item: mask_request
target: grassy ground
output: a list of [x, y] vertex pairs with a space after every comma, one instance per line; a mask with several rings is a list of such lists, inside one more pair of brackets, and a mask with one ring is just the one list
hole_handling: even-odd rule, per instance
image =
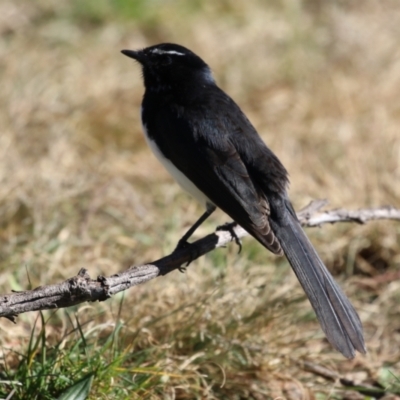
[[[333, 207], [357, 208], [390, 204], [400, 207], [400, 52], [400, 6], [397, 0], [352, 2], [231, 0], [218, 1], [72, 0], [67, 2], [4, 0], [0, 3], [0, 293], [58, 282], [77, 273], [84, 266], [94, 276], [112, 274], [134, 263], [148, 262], [169, 253], [181, 235], [203, 210], [177, 187], [146, 148], [140, 129], [139, 109], [143, 90], [138, 66], [118, 52], [124, 48], [137, 48], [164, 41], [182, 43], [195, 51], [210, 64], [220, 85], [237, 100], [268, 144], [282, 160], [291, 174], [291, 196], [297, 209], [313, 198], [329, 198]], [[392, 221], [364, 225], [338, 225], [309, 230], [312, 241], [355, 305], [364, 323], [368, 354], [348, 361], [330, 348], [286, 260], [273, 257], [251, 239], [245, 239], [242, 255], [233, 247], [216, 251], [192, 264], [186, 274], [172, 273], [101, 304], [91, 304], [52, 313], [20, 315], [17, 325], [1, 320], [0, 397], [6, 398], [14, 388], [12, 399], [51, 399], [84, 377], [94, 376], [89, 399], [267, 399], [362, 398], [367, 395], [345, 390], [339, 380], [322, 378], [305, 363], [322, 366], [363, 386], [379, 382], [388, 392], [400, 394], [400, 279], [400, 226]], [[228, 219], [218, 212], [196, 235], [206, 234]]]

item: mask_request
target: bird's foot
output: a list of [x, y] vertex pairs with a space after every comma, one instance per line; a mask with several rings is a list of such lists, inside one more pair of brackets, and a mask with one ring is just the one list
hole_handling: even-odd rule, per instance
[[185, 240], [184, 239], [180, 239], [178, 242], [178, 243], [175, 249], [174, 248], [174, 252], [176, 252], [180, 250], [186, 249], [190, 244]]
[[186, 272], [186, 269], [189, 265], [194, 259], [198, 258], [199, 255], [197, 249], [184, 239], [180, 239], [173, 253], [174, 253], [181, 250], [188, 249], [189, 249], [189, 260], [185, 266], [181, 266], [177, 269], [182, 273]]
[[177, 268], [177, 269], [180, 271], [178, 272], [185, 273], [187, 269], [187, 267], [189, 264], [189, 263], [186, 265], [182, 265]]
[[235, 222], [229, 222], [217, 227], [217, 231], [226, 231], [230, 233], [232, 242], [234, 240], [237, 245], [238, 245], [239, 249], [238, 253], [239, 255], [242, 249], [242, 245], [241, 241], [237, 235], [234, 229], [237, 225], [237, 223]]

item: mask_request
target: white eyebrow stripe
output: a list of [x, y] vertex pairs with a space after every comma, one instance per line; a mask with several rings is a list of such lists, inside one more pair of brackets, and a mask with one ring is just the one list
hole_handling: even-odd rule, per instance
[[167, 51], [166, 51], [159, 49], [154, 49], [150, 52], [157, 54], [170, 54], [183, 56], [186, 54], [178, 52], [173, 50]]

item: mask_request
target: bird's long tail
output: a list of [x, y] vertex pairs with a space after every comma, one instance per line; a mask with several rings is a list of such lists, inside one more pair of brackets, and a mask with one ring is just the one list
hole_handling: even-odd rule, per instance
[[357, 313], [348, 299], [331, 275], [319, 257], [302, 228], [290, 204], [286, 204], [281, 210], [279, 219], [271, 217], [270, 221], [272, 229], [277, 237], [286, 256], [296, 275], [309, 299], [323, 330], [332, 346], [348, 358], [354, 358], [356, 349], [362, 353], [366, 352], [363, 335], [362, 325]]

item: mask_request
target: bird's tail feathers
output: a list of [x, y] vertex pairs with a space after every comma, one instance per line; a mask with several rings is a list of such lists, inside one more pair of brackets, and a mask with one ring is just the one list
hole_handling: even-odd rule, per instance
[[286, 210], [284, 218], [280, 218], [278, 222], [271, 219], [271, 225], [275, 234], [278, 239], [287, 258], [302, 286], [309, 299], [323, 330], [332, 346], [348, 358], [354, 358], [356, 349], [362, 353], [366, 352], [363, 335], [362, 325], [357, 313], [348, 299], [331, 275], [323, 263], [310, 242], [297, 219], [291, 210]]

